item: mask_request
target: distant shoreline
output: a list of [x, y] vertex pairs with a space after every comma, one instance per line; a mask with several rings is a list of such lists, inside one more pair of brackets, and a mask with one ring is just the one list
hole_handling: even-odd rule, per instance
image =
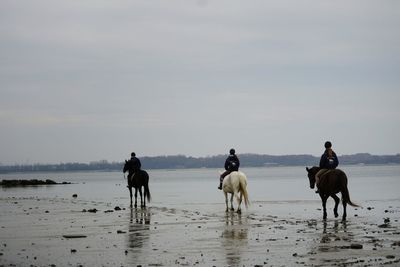
[[[125, 162], [110, 162], [103, 160], [89, 163], [70, 163], [48, 164], [40, 164], [0, 165], [0, 173], [14, 173], [37, 172], [57, 172], [90, 171], [121, 171]], [[174, 156], [141, 157], [142, 168], [150, 170], [159, 169], [184, 169], [215, 168], [221, 168], [227, 155], [221, 155], [206, 157], [201, 157], [197, 158], [183, 155], [177, 155]], [[241, 166], [250, 167], [300, 166], [313, 166], [319, 164], [319, 158], [311, 155], [283, 155], [279, 156], [273, 155], [247, 154], [239, 154], [241, 162]], [[360, 153], [351, 155], [343, 155], [339, 156], [340, 165], [396, 165], [400, 164], [400, 154], [392, 155], [373, 155], [366, 153]]]

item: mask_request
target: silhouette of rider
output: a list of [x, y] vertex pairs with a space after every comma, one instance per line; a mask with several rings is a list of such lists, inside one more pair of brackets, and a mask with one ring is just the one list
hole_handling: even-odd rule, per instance
[[234, 171], [238, 171], [239, 169], [240, 163], [239, 159], [235, 153], [235, 149], [231, 148], [229, 152], [229, 155], [226, 160], [225, 163], [224, 168], [225, 166], [225, 172], [221, 174], [220, 179], [220, 183], [218, 189], [221, 190], [222, 188], [222, 183], [224, 179], [224, 177]]
[[[328, 172], [330, 170], [334, 169], [338, 166], [339, 162], [336, 154], [332, 149], [332, 142], [328, 141], [324, 143], [325, 150], [321, 157], [319, 167], [321, 168], [315, 175], [317, 189], [319, 186], [319, 183], [322, 176]], [[319, 192], [318, 188], [316, 192], [316, 193], [320, 193]]]
[[[124, 169], [128, 171], [128, 185], [131, 185], [132, 178], [141, 168], [141, 163], [139, 159], [136, 156], [135, 152], [133, 152], [132, 151], [130, 160], [126, 161]], [[126, 172], [125, 170], [124, 173]]]

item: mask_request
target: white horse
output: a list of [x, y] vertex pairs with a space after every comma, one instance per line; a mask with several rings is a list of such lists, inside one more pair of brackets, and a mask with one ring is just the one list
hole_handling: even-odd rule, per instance
[[[247, 188], [247, 178], [245, 174], [239, 171], [236, 171], [232, 172], [224, 178], [222, 186], [223, 191], [225, 196], [226, 208], [226, 212], [228, 212], [228, 193], [232, 194], [230, 199], [231, 205], [231, 210], [234, 211], [233, 202], [233, 197], [235, 196], [238, 202], [238, 204], [237, 213], [241, 213], [241, 206], [242, 198], [244, 198], [244, 202], [247, 209], [249, 202]], [[238, 196], [238, 193], [240, 193], [240, 196]]]

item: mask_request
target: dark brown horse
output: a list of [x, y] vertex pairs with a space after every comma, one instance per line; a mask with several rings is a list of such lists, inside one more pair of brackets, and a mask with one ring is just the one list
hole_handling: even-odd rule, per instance
[[[141, 207], [146, 207], [146, 197], [148, 202], [150, 202], [151, 198], [151, 196], [148, 184], [149, 182], [149, 176], [147, 172], [143, 170], [138, 170], [137, 172], [131, 175], [128, 175], [128, 187], [130, 194], [130, 204], [132, 208], [132, 198], [133, 196], [132, 191], [132, 187], [136, 188], [135, 189], [135, 202], [134, 207], [137, 207], [137, 192], [139, 191], [140, 196], [141, 200]], [[127, 164], [125, 164], [123, 172], [127, 172]], [[142, 195], [142, 187], [144, 187], [144, 198]]]
[[[327, 217], [326, 206], [327, 198], [332, 197], [335, 201], [334, 213], [335, 217], [338, 217], [338, 206], [340, 201], [336, 194], [341, 192], [342, 197], [343, 213], [342, 220], [345, 221], [347, 216], [346, 209], [346, 205], [348, 204], [354, 207], [359, 207], [359, 206], [351, 202], [349, 193], [347, 185], [348, 181], [346, 174], [342, 170], [338, 169], [334, 169], [329, 171], [320, 177], [320, 180], [318, 188], [319, 190], [319, 194], [321, 198], [323, 207], [323, 217], [324, 221]], [[310, 184], [310, 188], [313, 189], [315, 186], [315, 177], [316, 173], [321, 169], [315, 166], [311, 168], [306, 167]]]

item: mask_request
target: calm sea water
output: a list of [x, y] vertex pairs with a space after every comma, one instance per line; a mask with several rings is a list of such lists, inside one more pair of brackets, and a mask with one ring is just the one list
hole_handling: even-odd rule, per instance
[[[66, 181], [74, 184], [18, 188], [0, 188], [1, 197], [65, 197], [69, 198], [74, 194], [78, 194], [79, 199], [112, 203], [128, 203], [129, 196], [124, 175], [120, 172], [66, 172], [64, 173], [35, 173], [1, 174], [0, 179], [50, 179], [60, 182]], [[217, 188], [219, 181], [219, 169], [185, 169], [183, 170], [148, 170], [150, 177], [150, 189], [152, 196], [152, 205], [187, 205], [220, 204], [224, 202], [223, 194]], [[318, 196], [310, 189], [306, 171], [304, 167], [266, 167], [262, 168], [244, 168], [240, 169], [248, 176], [248, 190], [252, 202], [311, 201], [319, 201]], [[400, 200], [400, 165], [381, 165], [377, 166], [340, 166], [347, 173], [349, 180], [349, 188], [352, 200], [359, 202], [372, 201], [383, 201]]]

